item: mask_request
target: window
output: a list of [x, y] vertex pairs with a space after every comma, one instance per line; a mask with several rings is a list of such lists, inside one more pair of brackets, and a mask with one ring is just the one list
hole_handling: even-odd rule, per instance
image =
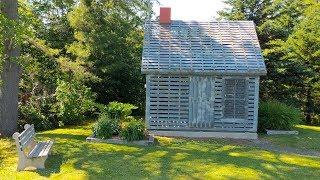
[[224, 100], [224, 118], [231, 119], [246, 119], [246, 106], [247, 100], [246, 102], [247, 92], [247, 88], [246, 79], [242, 78], [234, 79], [236, 78], [232, 79], [225, 79]]

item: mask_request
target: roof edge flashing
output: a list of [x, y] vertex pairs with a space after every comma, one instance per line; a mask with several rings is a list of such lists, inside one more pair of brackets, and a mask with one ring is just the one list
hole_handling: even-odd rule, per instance
[[267, 75], [267, 71], [266, 70], [258, 71], [249, 71], [245, 72], [233, 71], [214, 71], [206, 72], [188, 71], [178, 71], [180, 70], [172, 71], [164, 71], [150, 70], [146, 70], [142, 69], [141, 72], [142, 74], [146, 74], [146, 75], [150, 74], [163, 75], [190, 75], [209, 76], [217, 76], [221, 75], [226, 76], [263, 76]]

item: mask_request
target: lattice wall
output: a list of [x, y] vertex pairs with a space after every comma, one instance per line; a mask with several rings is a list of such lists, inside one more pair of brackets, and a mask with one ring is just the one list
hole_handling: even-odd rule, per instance
[[165, 76], [147, 75], [147, 116], [149, 120], [148, 125], [150, 129], [182, 129], [187, 127], [189, 118], [189, 77], [173, 76]]
[[224, 86], [225, 84], [224, 93], [224, 118], [241, 119], [245, 119], [247, 115], [247, 97], [248, 99], [247, 91], [247, 87], [248, 85], [245, 78], [226, 78], [225, 81]]
[[223, 95], [223, 78], [219, 77], [205, 76], [207, 77], [199, 76], [191, 77], [190, 88], [190, 98], [189, 104], [190, 102], [189, 109], [190, 114], [189, 119], [190, 119], [189, 128], [212, 128], [216, 126], [215, 120], [222, 118], [222, 111], [223, 105], [222, 107]]
[[[232, 131], [255, 131], [257, 123], [258, 98], [259, 84], [259, 78], [238, 77], [233, 81], [231, 77], [195, 76], [190, 77], [184, 76], [175, 76], [147, 75], [147, 109], [146, 117], [149, 129], [201, 130]], [[225, 107], [226, 95], [226, 91], [229, 91], [227, 86], [231, 86], [230, 81], [235, 84], [238, 82], [244, 88], [246, 92], [239, 92], [244, 100], [244, 104], [241, 105], [246, 112], [238, 112], [241, 116], [232, 118], [226, 115], [225, 111], [229, 109]], [[236, 113], [237, 106], [232, 111]]]

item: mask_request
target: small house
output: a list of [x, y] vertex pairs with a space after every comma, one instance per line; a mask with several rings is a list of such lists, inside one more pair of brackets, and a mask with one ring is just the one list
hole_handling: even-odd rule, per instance
[[144, 41], [141, 72], [146, 75], [146, 122], [148, 130], [155, 135], [192, 137], [220, 137], [253, 139], [257, 138], [257, 133], [259, 90], [259, 77], [266, 74], [266, 67], [262, 55], [254, 24], [252, 21], [216, 21], [206, 22], [171, 20], [170, 15], [170, 8], [161, 8], [159, 20], [150, 20], [145, 23], [144, 32]]

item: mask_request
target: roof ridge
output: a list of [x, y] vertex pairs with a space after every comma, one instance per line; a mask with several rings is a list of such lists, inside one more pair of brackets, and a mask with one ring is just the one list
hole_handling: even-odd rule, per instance
[[[171, 24], [173, 22], [191, 22], [206, 23], [218, 23], [223, 22], [221, 23], [228, 22], [232, 23], [235, 22], [250, 22], [255, 23], [251, 20], [213, 20], [207, 21], [191, 20], [171, 20]], [[153, 20], [148, 20], [145, 22], [154, 22], [158, 23], [160, 21], [156, 20], [155, 20], [151, 19]]]

